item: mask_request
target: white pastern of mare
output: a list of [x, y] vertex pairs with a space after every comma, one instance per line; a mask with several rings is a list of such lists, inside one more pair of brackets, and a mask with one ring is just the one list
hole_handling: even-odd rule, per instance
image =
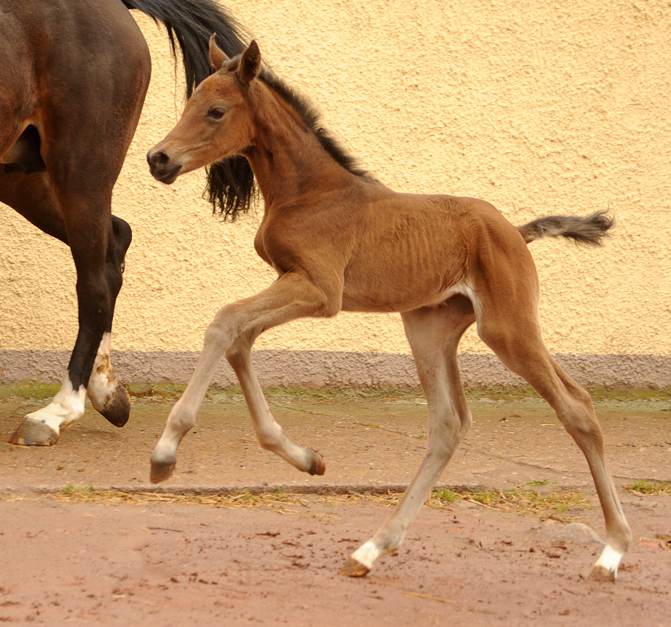
[[85, 408], [86, 390], [85, 386], [80, 386], [77, 391], [74, 390], [68, 376], [64, 382], [59, 391], [54, 397], [49, 405], [26, 416], [29, 419], [44, 423], [57, 433], [79, 419], [84, 413]]

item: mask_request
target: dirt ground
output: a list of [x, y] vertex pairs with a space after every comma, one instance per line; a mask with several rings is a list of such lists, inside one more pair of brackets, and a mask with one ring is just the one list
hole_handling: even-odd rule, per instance
[[[389, 512], [396, 496], [358, 496], [368, 488], [381, 493], [407, 483], [419, 464], [426, 444], [426, 404], [417, 393], [272, 393], [269, 405], [291, 439], [322, 451], [328, 468], [324, 477], [305, 476], [257, 446], [242, 398], [233, 392], [212, 392], [179, 452], [177, 474], [164, 486], [168, 493], [141, 495], [148, 487], [148, 460], [174, 399], [165, 389], [139, 389], [130, 423], [117, 430], [92, 410], [51, 448], [18, 448], [5, 443], [22, 415], [46, 403], [44, 389], [0, 387], [0, 622], [20, 624], [199, 625], [470, 625], [671, 626], [671, 489], [646, 495], [629, 487], [640, 480], [671, 482], [671, 401], [665, 398], [609, 397], [595, 403], [606, 437], [607, 456], [635, 537], [616, 584], [598, 584], [585, 579], [601, 547], [593, 532], [603, 535], [603, 523], [584, 459], [547, 406], [537, 399], [475, 395], [471, 402], [475, 424], [440, 482], [461, 495], [432, 500], [421, 512], [398, 555], [384, 558], [366, 579], [341, 578], [337, 570], [351, 551], [370, 537]], [[542, 505], [529, 508], [530, 497], [501, 504], [477, 496], [476, 485], [508, 495], [537, 495]], [[266, 495], [251, 497], [239, 488], [265, 489]], [[328, 488], [351, 491], [351, 496], [322, 493]]]

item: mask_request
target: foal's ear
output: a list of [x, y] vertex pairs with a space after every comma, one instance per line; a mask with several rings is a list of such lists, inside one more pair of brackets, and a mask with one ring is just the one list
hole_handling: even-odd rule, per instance
[[209, 41], [209, 60], [212, 67], [215, 71], [219, 71], [222, 67], [223, 63], [229, 59], [227, 55], [220, 49], [216, 43], [216, 34], [212, 34]]
[[242, 54], [239, 65], [239, 77], [243, 84], [249, 85], [254, 78], [258, 75], [260, 69], [261, 55], [258, 45], [255, 40], [252, 40], [248, 47]]

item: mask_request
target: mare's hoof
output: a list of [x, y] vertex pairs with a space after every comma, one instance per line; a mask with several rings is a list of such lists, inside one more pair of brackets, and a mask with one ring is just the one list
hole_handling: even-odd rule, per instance
[[155, 484], [166, 480], [171, 477], [176, 467], [176, 459], [169, 461], [159, 461], [151, 459], [150, 481]]
[[617, 573], [608, 569], [601, 565], [596, 565], [593, 569], [589, 577], [590, 580], [606, 582], [615, 582], [616, 580]]
[[362, 577], [366, 575], [370, 572], [370, 568], [369, 568], [354, 558], [350, 557], [341, 568], [340, 573], [342, 575], [350, 577]]
[[9, 440], [10, 443], [25, 446], [48, 446], [56, 444], [59, 439], [59, 434], [44, 423], [39, 421], [28, 418], [24, 418]]
[[311, 475], [324, 475], [326, 468], [325, 463], [323, 459], [320, 454], [313, 450], [312, 451], [311, 451], [313, 455], [312, 460], [310, 467], [307, 472]]
[[129, 418], [131, 406], [130, 397], [123, 385], [118, 384], [112, 396], [99, 411], [110, 423], [119, 428], [125, 426]]

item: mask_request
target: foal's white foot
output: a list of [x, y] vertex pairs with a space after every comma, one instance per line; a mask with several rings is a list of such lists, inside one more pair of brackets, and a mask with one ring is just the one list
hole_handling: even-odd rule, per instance
[[48, 446], [58, 443], [61, 430], [65, 429], [84, 415], [86, 389], [82, 386], [75, 392], [68, 378], [63, 385], [48, 406], [27, 415], [10, 438], [9, 443], [26, 446]]
[[595, 565], [591, 573], [589, 578], [593, 580], [615, 582], [617, 578], [619, 564], [624, 554], [607, 545], [604, 549], [599, 559]]
[[380, 551], [372, 541], [368, 541], [350, 556], [340, 570], [341, 575], [352, 577], [360, 577], [364, 576], [370, 572], [376, 559], [380, 556]]

